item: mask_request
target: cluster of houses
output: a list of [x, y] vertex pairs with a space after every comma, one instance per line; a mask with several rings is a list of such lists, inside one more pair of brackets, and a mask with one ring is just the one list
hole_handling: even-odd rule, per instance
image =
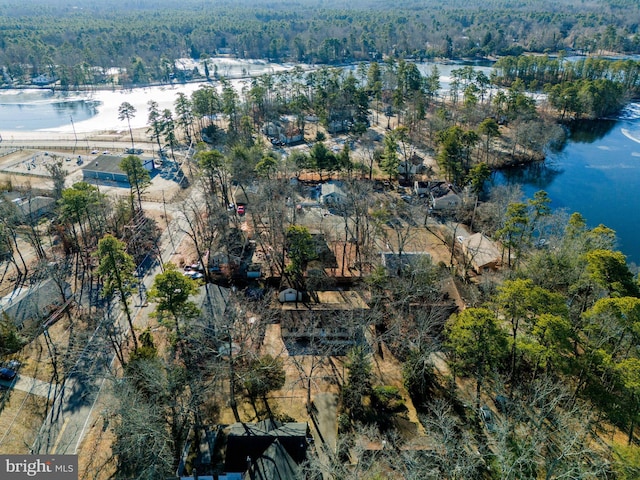
[[[443, 181], [415, 181], [413, 191], [417, 197], [428, 198], [428, 205], [430, 209], [434, 211], [445, 212], [454, 210], [463, 205], [463, 197], [455, 188], [451, 183]], [[330, 181], [320, 184], [320, 200], [322, 204], [329, 205], [339, 205], [345, 202], [347, 195], [344, 190], [342, 183], [338, 181]]]

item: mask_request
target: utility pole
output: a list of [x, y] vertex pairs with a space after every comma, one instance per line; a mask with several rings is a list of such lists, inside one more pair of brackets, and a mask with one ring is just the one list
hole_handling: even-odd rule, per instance
[[75, 127], [72, 116], [70, 116], [71, 124], [73, 129], [75, 141], [74, 146], [72, 152], [75, 153], [75, 151], [77, 144], [78, 141], [76, 132]]
[[162, 192], [163, 206], [164, 212], [165, 222], [169, 237], [172, 247], [172, 253], [175, 253], [176, 249], [169, 223], [167, 215], [166, 203], [165, 198], [165, 193], [163, 189]]

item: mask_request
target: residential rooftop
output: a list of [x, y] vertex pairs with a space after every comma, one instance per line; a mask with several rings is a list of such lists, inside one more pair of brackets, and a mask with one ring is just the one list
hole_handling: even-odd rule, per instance
[[282, 310], [287, 311], [291, 311], [312, 310], [316, 311], [335, 310], [349, 310], [368, 309], [369, 307], [359, 294], [353, 291], [320, 291], [313, 293], [318, 301], [311, 300], [303, 302], [282, 303]]

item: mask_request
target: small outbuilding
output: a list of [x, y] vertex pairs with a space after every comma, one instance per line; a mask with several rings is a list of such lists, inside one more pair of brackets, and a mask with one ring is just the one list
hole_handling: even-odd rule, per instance
[[303, 293], [296, 290], [292, 288], [288, 288], [278, 293], [278, 299], [281, 303], [292, 302], [301, 302], [303, 299]]

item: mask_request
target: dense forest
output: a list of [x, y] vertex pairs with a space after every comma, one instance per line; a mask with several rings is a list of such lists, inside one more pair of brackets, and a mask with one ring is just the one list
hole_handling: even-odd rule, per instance
[[376, 59], [387, 55], [406, 58], [459, 57], [482, 57], [530, 52], [554, 52], [564, 50], [571, 52], [598, 54], [609, 52], [631, 54], [640, 52], [640, 35], [638, 31], [639, 6], [635, 1], [613, 0], [575, 3], [569, 1], [469, 2], [404, 2], [400, 8], [389, 10], [387, 3], [372, 0], [353, 2], [346, 8], [344, 2], [333, 1], [317, 3], [303, 0], [259, 2], [216, 2], [215, 6], [200, 0], [186, 0], [177, 5], [168, 1], [85, 1], [80, 4], [53, 0], [37, 0], [25, 3], [3, 0], [0, 4], [0, 63], [11, 77], [18, 79], [44, 74], [72, 77], [91, 72], [99, 78], [94, 67], [105, 69], [113, 67], [127, 68], [141, 80], [161, 80], [172, 61], [183, 56], [198, 59], [224, 52], [244, 58], [268, 58], [273, 60], [331, 64]]

